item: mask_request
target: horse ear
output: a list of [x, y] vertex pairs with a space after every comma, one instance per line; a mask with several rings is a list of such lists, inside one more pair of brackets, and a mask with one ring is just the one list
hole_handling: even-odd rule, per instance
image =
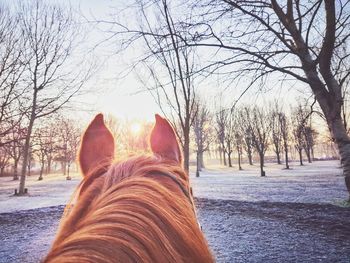
[[84, 176], [86, 175], [95, 169], [107, 169], [111, 164], [113, 160], [114, 154], [114, 140], [113, 136], [107, 127], [105, 126], [103, 116], [102, 114], [97, 114], [94, 119], [89, 125], [84, 134], [82, 138], [80, 149], [79, 157], [79, 161], [82, 172]]
[[156, 114], [155, 116], [156, 122], [154, 127], [151, 133], [150, 141], [152, 152], [166, 159], [172, 160], [180, 164], [182, 161], [181, 153], [177, 138], [175, 134], [174, 130], [167, 120], [163, 118]]

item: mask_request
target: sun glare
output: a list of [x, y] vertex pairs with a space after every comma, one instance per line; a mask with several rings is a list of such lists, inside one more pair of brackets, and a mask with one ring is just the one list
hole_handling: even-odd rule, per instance
[[141, 131], [141, 125], [138, 123], [133, 123], [131, 126], [131, 132], [136, 135], [140, 133]]

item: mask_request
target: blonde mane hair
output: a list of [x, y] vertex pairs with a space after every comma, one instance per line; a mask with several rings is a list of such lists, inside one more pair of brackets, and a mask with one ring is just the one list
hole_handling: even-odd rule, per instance
[[74, 205], [67, 207], [54, 243], [44, 262], [170, 262], [214, 262], [213, 258], [206, 241], [198, 225], [187, 173], [175, 162], [158, 154], [151, 156], [140, 156], [110, 165], [108, 169], [93, 169], [86, 173], [78, 188]]

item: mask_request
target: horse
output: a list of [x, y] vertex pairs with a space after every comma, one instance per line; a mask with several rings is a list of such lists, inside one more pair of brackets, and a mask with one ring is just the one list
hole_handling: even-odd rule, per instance
[[98, 114], [89, 125], [82, 137], [78, 159], [83, 178], [70, 202], [66, 207], [57, 233], [51, 248], [43, 262], [48, 263], [63, 262], [67, 263], [88, 262], [196, 262], [207, 263], [215, 261], [198, 223], [192, 192], [190, 186], [188, 173], [182, 168], [182, 155], [178, 140], [172, 127], [167, 120], [156, 114], [156, 121], [150, 136], [150, 146], [152, 154], [132, 157], [121, 161], [114, 161], [114, 137], [105, 125], [102, 114]]

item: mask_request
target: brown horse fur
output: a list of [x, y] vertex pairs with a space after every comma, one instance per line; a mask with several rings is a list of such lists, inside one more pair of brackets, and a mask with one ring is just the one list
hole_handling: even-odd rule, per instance
[[181, 167], [182, 160], [178, 143], [173, 130], [166, 120], [156, 114], [156, 123], [151, 134], [151, 147], [154, 155], [134, 157], [111, 165], [111, 156], [114, 146], [113, 138], [108, 130], [104, 125], [102, 115], [97, 115], [83, 136], [80, 154], [80, 162], [84, 177], [77, 191], [76, 200], [73, 205], [67, 207], [54, 243], [44, 262], [175, 262], [214, 262], [213, 258], [203, 234], [198, 226], [187, 174]]

